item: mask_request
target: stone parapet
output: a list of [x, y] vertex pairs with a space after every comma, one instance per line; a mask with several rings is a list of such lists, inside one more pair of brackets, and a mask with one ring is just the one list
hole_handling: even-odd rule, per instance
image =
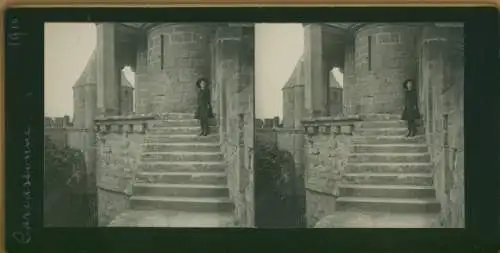
[[339, 134], [348, 135], [352, 135], [354, 131], [355, 123], [362, 120], [361, 116], [355, 115], [353, 116], [345, 116], [323, 117], [319, 117], [311, 119], [301, 120], [305, 131], [308, 135], [329, 134], [334, 134], [341, 135]]
[[95, 119], [95, 131], [102, 134], [111, 133], [142, 133], [144, 134], [153, 120], [158, 120], [160, 116], [155, 114], [149, 115], [139, 115], [117, 116], [102, 116]]

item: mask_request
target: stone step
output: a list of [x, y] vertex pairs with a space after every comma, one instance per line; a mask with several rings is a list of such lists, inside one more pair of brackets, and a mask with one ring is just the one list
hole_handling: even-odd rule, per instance
[[200, 212], [233, 212], [233, 204], [229, 198], [217, 198], [213, 197], [209, 198], [197, 198], [175, 197], [163, 197], [141, 196], [132, 196], [130, 199], [130, 205], [132, 209], [137, 210], [153, 210], [157, 209], [181, 211]]
[[193, 143], [186, 142], [184, 143], [150, 143], [142, 144], [143, 150], [145, 152], [151, 152], [155, 151], [166, 152], [171, 151], [175, 152], [188, 151], [197, 152], [195, 151], [202, 152], [220, 152], [220, 147], [218, 143], [207, 143], [201, 142], [197, 143], [193, 142]]
[[190, 120], [194, 119], [194, 113], [162, 113], [160, 116], [161, 119], [165, 121], [166, 120]]
[[[202, 131], [201, 130], [199, 126], [196, 126], [192, 127], [156, 127], [149, 129], [147, 133], [149, 134], [160, 135], [167, 135], [186, 134], [194, 134], [192, 135], [198, 134]], [[218, 127], [214, 126], [210, 126], [210, 132], [213, 133], [218, 133]]]
[[366, 144], [408, 144], [425, 143], [425, 137], [423, 136], [408, 137], [404, 136], [353, 136], [353, 143]]
[[162, 161], [157, 162], [146, 162], [139, 165], [142, 171], [147, 172], [225, 172], [226, 164], [222, 161], [214, 161], [192, 162], [186, 162], [180, 161], [174, 162]]
[[340, 196], [347, 197], [371, 197], [394, 198], [435, 198], [435, 192], [433, 186], [424, 186], [402, 185], [365, 185], [348, 184], [344, 185], [340, 185], [339, 188], [340, 192]]
[[430, 162], [430, 155], [427, 153], [355, 153], [350, 156], [348, 161], [351, 163], [365, 163], [363, 162], [372, 163], [406, 163], [404, 162], [413, 163], [419, 163]]
[[384, 120], [380, 121], [363, 121], [359, 123], [357, 123], [357, 127], [360, 128], [367, 128], [365, 129], [374, 128], [404, 128], [408, 127], [406, 121], [400, 120]]
[[223, 154], [219, 152], [143, 152], [142, 157], [142, 162], [146, 162], [153, 161], [151, 162], [164, 161], [222, 161], [223, 158]]
[[359, 116], [365, 121], [396, 121], [401, 120], [401, 115], [399, 114], [366, 114]]
[[409, 131], [405, 128], [361, 128], [356, 130], [355, 134], [359, 136], [405, 136], [408, 132]]
[[370, 212], [354, 212], [350, 211], [346, 212], [340, 211], [335, 211], [334, 213], [323, 218], [316, 224], [315, 228], [411, 228], [440, 228], [439, 223], [439, 213], [402, 213]]
[[153, 127], [198, 127], [200, 126], [198, 120], [194, 119], [183, 119], [179, 120], [166, 120], [160, 121], [154, 124], [153, 123]]
[[147, 196], [162, 196], [185, 197], [229, 197], [229, 189], [224, 185], [213, 185], [191, 184], [157, 184], [135, 183], [133, 191], [134, 195]]
[[432, 169], [432, 163], [347, 163], [345, 170], [346, 172], [357, 173], [371, 172], [392, 173], [431, 173]]
[[406, 213], [435, 213], [440, 211], [440, 204], [434, 199], [417, 199], [395, 198], [372, 198], [350, 197], [338, 197], [336, 204], [336, 210], [341, 211], [351, 211], [355, 212], [359, 211], [368, 212], [383, 212]]
[[146, 135], [144, 143], [164, 143], [197, 142], [202, 142], [219, 143], [219, 135], [214, 133], [213, 133], [207, 136], [199, 136], [196, 134], [162, 135], [156, 135], [150, 134]]
[[175, 183], [180, 184], [201, 184], [222, 185], [226, 185], [226, 174], [222, 172], [171, 172], [141, 172], [136, 175], [137, 182], [144, 183], [164, 183], [171, 184]]
[[345, 173], [342, 181], [346, 184], [357, 184], [380, 185], [404, 185], [427, 186], [433, 186], [433, 178], [432, 174], [424, 173]]
[[168, 120], [162, 120], [158, 121], [153, 124], [153, 127], [164, 127], [183, 126], [191, 126], [195, 127], [196, 126], [200, 126], [200, 125], [197, 119], [170, 119]]
[[353, 149], [353, 153], [424, 153], [428, 151], [426, 144], [354, 144]]

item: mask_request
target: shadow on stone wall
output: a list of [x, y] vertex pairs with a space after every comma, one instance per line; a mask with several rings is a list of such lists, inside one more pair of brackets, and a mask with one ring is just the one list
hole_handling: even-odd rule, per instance
[[62, 147], [58, 146], [47, 136], [45, 136], [45, 146], [44, 153], [45, 157], [44, 172], [44, 226], [49, 227], [92, 227], [97, 225], [97, 220], [96, 197], [95, 193], [90, 193], [87, 189], [87, 184], [86, 167], [83, 152], [67, 147]]
[[291, 152], [280, 150], [276, 147], [275, 143], [265, 138], [256, 138], [255, 145], [256, 145], [255, 160], [255, 177], [256, 227], [261, 228], [295, 228], [304, 227], [303, 221], [304, 221], [301, 211], [300, 202], [297, 192], [295, 179], [295, 164]]

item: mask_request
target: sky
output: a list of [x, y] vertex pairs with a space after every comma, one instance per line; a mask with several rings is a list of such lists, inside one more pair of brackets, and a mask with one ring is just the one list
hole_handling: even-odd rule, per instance
[[[97, 33], [95, 24], [91, 23], [45, 23], [44, 45], [44, 111], [46, 116], [53, 117], [60, 117], [67, 115], [73, 118], [73, 94], [72, 87], [78, 79], [83, 71], [97, 43]], [[129, 69], [125, 69], [125, 73], [129, 81], [134, 84], [133, 72]]]
[[[84, 69], [96, 45], [97, 35], [95, 24], [91, 23], [45, 23], [45, 62], [44, 66], [45, 76], [45, 115], [51, 117], [61, 117], [65, 115], [73, 117], [73, 96], [72, 87], [75, 83]], [[304, 34], [302, 24], [286, 23], [288, 24], [256, 24], [255, 31], [255, 82], [256, 118], [270, 118], [276, 116], [282, 117], [282, 96], [281, 89], [289, 78], [297, 62], [303, 53], [304, 43]], [[124, 71], [128, 80], [134, 85], [134, 73], [127, 67]], [[341, 83], [342, 79], [336, 78]]]
[[296, 24], [288, 23], [286, 24], [257, 24], [255, 28], [255, 111], [255, 118], [271, 118], [275, 116], [282, 117], [282, 94], [281, 90], [292, 73], [295, 66], [303, 53], [304, 43], [304, 35], [302, 24]]

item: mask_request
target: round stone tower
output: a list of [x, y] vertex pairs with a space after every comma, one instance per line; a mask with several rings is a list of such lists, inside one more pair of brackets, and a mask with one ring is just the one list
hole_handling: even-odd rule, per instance
[[170, 112], [193, 113], [196, 107], [196, 96], [197, 96], [195, 83], [198, 78], [204, 77], [210, 80], [211, 62], [211, 55], [210, 44], [214, 33], [215, 27], [209, 24], [203, 24], [178, 23], [174, 24], [159, 24], [152, 27], [146, 31], [147, 43], [147, 71], [150, 76], [147, 84], [143, 84], [142, 87], [149, 90], [148, 94], [151, 111], [164, 112]]
[[345, 94], [351, 102], [352, 109], [357, 113], [365, 114], [376, 113], [381, 113], [400, 114], [403, 106], [404, 98], [402, 85], [404, 81], [409, 78], [415, 78], [417, 69], [416, 46], [417, 26], [409, 24], [381, 24], [358, 24], [354, 31], [354, 66], [356, 89], [347, 89], [348, 94]]

